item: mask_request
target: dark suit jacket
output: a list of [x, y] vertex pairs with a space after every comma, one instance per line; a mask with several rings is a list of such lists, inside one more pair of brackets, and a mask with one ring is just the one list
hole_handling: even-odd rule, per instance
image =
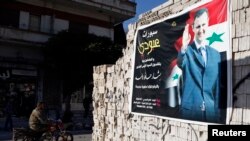
[[[219, 87], [220, 75], [220, 61], [221, 61], [219, 52], [209, 46], [206, 46], [207, 59], [207, 63], [205, 67], [205, 65], [202, 56], [196, 47], [194, 41], [186, 50], [185, 54], [181, 53], [178, 54], [178, 66], [182, 69], [183, 73], [183, 89], [181, 101], [181, 116], [184, 118], [194, 120], [212, 122], [217, 122], [219, 117], [218, 101], [220, 92], [219, 91], [220, 85]], [[205, 112], [202, 108], [202, 103], [205, 102]]]

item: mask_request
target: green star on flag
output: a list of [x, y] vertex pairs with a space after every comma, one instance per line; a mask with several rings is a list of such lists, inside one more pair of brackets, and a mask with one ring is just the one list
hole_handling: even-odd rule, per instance
[[209, 40], [209, 45], [210, 45], [214, 42], [216, 41], [221, 42], [223, 42], [223, 39], [222, 41], [221, 36], [225, 33], [217, 34], [214, 32], [213, 32], [212, 36], [207, 38], [208, 42]]
[[173, 79], [174, 80], [175, 80], [179, 78], [179, 76], [180, 75], [176, 74], [172, 77]]

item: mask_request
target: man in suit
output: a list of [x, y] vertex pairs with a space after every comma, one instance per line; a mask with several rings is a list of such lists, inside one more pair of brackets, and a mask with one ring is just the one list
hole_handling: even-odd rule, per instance
[[218, 102], [220, 91], [219, 80], [220, 82], [220, 61], [221, 61], [219, 52], [206, 44], [205, 42], [206, 38], [206, 31], [208, 27], [209, 19], [209, 14], [207, 8], [203, 8], [198, 10], [195, 14], [194, 20], [192, 26], [194, 34], [194, 40], [189, 44], [191, 37], [188, 31], [189, 24], [186, 25], [183, 33], [182, 46], [181, 50], [178, 54], [178, 66], [182, 69], [183, 77], [183, 84], [180, 111], [182, 118], [187, 119], [200, 121], [211, 122], [219, 122], [219, 115]]

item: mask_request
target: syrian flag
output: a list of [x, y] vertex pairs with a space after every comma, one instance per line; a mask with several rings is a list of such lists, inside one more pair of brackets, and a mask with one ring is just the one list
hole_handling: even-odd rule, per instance
[[[224, 52], [224, 57], [221, 58], [227, 59], [226, 54], [228, 51], [230, 46], [229, 45], [229, 22], [227, 12], [228, 14], [228, 1], [226, 0], [212, 0], [212, 1], [193, 9], [188, 12], [190, 18], [185, 22], [190, 25], [189, 30], [189, 32], [191, 36], [191, 42], [193, 41], [194, 35], [193, 31], [191, 26], [194, 20], [194, 15], [196, 11], [202, 8], [207, 8], [209, 13], [209, 27], [207, 30], [207, 36], [206, 40], [207, 42], [206, 44], [217, 50], [223, 54]], [[173, 107], [175, 107], [181, 103], [180, 97], [181, 93], [181, 85], [181, 81], [182, 71], [177, 65], [177, 58], [173, 60], [172, 61], [169, 69], [171, 70], [166, 80], [165, 85], [166, 92], [168, 93], [167, 102], [168, 102], [168, 106]], [[182, 46], [182, 36], [180, 36], [176, 41], [174, 45], [175, 49], [179, 52]]]
[[[187, 23], [191, 23], [194, 19], [194, 13], [201, 8], [207, 8], [209, 13], [209, 27], [206, 32], [207, 36], [206, 40], [208, 45], [212, 47], [220, 52], [227, 51], [229, 47], [229, 22], [227, 12], [228, 14], [228, 4], [227, 0], [212, 0], [212, 1], [191, 11], [190, 12], [190, 18], [187, 22]], [[194, 34], [192, 33], [191, 33], [192, 35]]]
[[170, 67], [171, 65], [172, 70], [169, 76], [166, 80], [165, 84], [165, 88], [167, 95], [167, 104], [168, 106], [173, 108], [181, 104], [181, 84], [182, 80], [181, 78], [182, 74], [182, 70], [176, 65], [176, 60], [175, 60], [171, 63]]

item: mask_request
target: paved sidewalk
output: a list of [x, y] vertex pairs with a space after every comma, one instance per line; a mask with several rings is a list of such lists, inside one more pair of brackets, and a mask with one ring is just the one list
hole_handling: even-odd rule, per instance
[[[5, 118], [0, 118], [0, 141], [5, 140], [12, 139], [12, 131], [6, 131], [2, 128], [4, 128], [5, 120]], [[13, 123], [13, 128], [20, 127], [27, 127], [28, 125], [28, 119], [23, 117], [18, 118], [16, 117], [12, 117]]]
[[[77, 129], [79, 130], [70, 131], [74, 136], [74, 141], [91, 141], [92, 139], [92, 130], [84, 129]], [[5, 122], [5, 118], [0, 118], [0, 141], [11, 141], [12, 139], [12, 131], [7, 131], [3, 130], [3, 127]], [[21, 118], [13, 117], [13, 124], [14, 128], [21, 127], [28, 127], [28, 119], [26, 118], [21, 117], [23, 118]]]
[[[71, 132], [73, 133], [74, 141], [92, 141], [92, 133], [88, 132], [90, 131], [86, 131], [82, 130], [84, 131], [73, 132], [75, 131]], [[12, 133], [10, 132], [0, 131], [0, 141], [12, 141]]]

